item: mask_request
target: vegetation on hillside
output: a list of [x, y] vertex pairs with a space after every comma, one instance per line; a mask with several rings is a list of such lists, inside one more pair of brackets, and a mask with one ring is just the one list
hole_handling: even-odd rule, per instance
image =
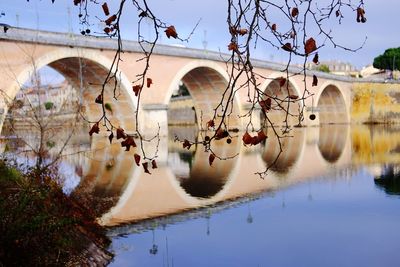
[[23, 173], [12, 166], [8, 165], [6, 160], [0, 160], [0, 266], [38, 266], [57, 265], [61, 266], [92, 263], [96, 265], [106, 265], [112, 256], [105, 249], [110, 242], [104, 234], [104, 230], [95, 222], [95, 218], [88, 209], [83, 207], [73, 199], [62, 192], [52, 169], [40, 174], [32, 170]]

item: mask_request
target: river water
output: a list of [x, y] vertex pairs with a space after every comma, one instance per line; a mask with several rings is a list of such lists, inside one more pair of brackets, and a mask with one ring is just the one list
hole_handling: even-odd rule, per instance
[[[64, 191], [84, 200], [97, 214], [99, 222], [108, 228], [108, 234], [112, 240], [110, 249], [116, 254], [111, 266], [399, 266], [400, 232], [398, 228], [400, 224], [400, 133], [397, 126], [364, 126], [330, 125], [321, 127], [296, 128], [290, 133], [290, 137], [282, 139], [283, 152], [278, 158], [279, 144], [272, 134], [262, 145], [247, 148], [242, 145], [240, 134], [228, 145], [222, 140], [214, 144], [213, 149], [220, 157], [234, 157], [228, 160], [215, 160], [211, 167], [208, 162], [208, 154], [201, 145], [184, 149], [181, 143], [173, 141], [175, 135], [193, 140], [200, 137], [195, 130], [188, 128], [170, 128], [170, 137], [161, 139], [157, 147], [151, 144], [146, 148], [150, 153], [158, 148], [157, 169], [150, 169], [151, 175], [145, 174], [141, 168], [136, 166], [133, 155], [136, 151], [125, 152], [118, 142], [110, 146], [106, 136], [98, 136], [88, 139], [87, 134], [73, 138], [65, 153], [69, 154], [60, 165], [66, 175]], [[274, 162], [264, 179], [254, 173], [263, 171]]]

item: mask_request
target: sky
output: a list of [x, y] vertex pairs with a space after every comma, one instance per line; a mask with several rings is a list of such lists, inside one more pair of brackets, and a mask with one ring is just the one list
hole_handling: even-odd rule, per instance
[[[400, 0], [364, 0], [367, 20], [365, 24], [355, 22], [355, 13], [346, 13], [342, 25], [332, 21], [326, 25], [332, 30], [335, 40], [346, 47], [351, 48], [358, 48], [367, 37], [367, 40], [363, 48], [356, 52], [349, 52], [327, 45], [320, 50], [320, 61], [335, 60], [351, 63], [359, 69], [373, 62], [374, 57], [384, 52], [389, 47], [400, 47], [400, 31], [397, 12], [400, 8]], [[175, 26], [180, 36], [186, 37], [200, 19], [199, 25], [188, 43], [181, 43], [175, 40], [169, 40], [165, 37], [160, 41], [164, 44], [176, 44], [203, 49], [206, 41], [206, 48], [215, 51], [228, 52], [227, 47], [230, 41], [226, 19], [227, 15], [226, 0], [204, 0], [200, 1], [188, 0], [148, 0], [155, 14], [164, 21]], [[6, 23], [12, 26], [35, 29], [63, 32], [71, 31], [78, 34], [82, 29], [78, 19], [79, 9], [73, 5], [73, 0], [56, 0], [53, 5], [50, 0], [16, 0], [12, 1], [6, 0], [0, 0], [0, 13], [6, 14], [0, 17], [0, 23]], [[122, 19], [121, 25], [124, 39], [134, 40], [136, 36], [137, 12], [129, 4]], [[287, 54], [266, 44], [260, 44], [254, 52], [253, 56], [260, 59], [284, 62], [287, 58]], [[90, 11], [91, 30], [101, 32], [103, 26], [95, 16], [104, 17], [100, 5], [95, 5]], [[108, 2], [111, 12], [118, 6], [120, 0], [109, 0]], [[279, 17], [275, 18], [279, 26]], [[318, 0], [319, 4], [325, 0]], [[272, 17], [277, 14], [271, 14]]]

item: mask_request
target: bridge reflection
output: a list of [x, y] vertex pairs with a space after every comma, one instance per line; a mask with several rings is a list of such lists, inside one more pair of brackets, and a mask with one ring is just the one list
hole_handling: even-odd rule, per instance
[[[91, 193], [102, 201], [102, 209], [98, 208], [101, 223], [105, 225], [112, 225], [181, 212], [185, 210], [212, 204], [267, 190], [274, 190], [311, 179], [316, 176], [323, 175], [326, 171], [326, 167], [333, 164], [334, 168], [339, 168], [351, 161], [351, 145], [347, 134], [343, 134], [344, 140], [339, 141], [345, 145], [337, 147], [344, 149], [340, 153], [340, 157], [333, 163], [326, 160], [321, 154], [329, 155], [333, 149], [328, 146], [319, 146], [318, 138], [324, 139], [329, 130], [319, 133], [318, 128], [298, 128], [292, 132], [293, 137], [282, 140], [283, 151], [265, 180], [251, 173], [264, 170], [265, 166], [273, 162], [276, 157], [279, 146], [277, 140], [271, 137], [264, 145], [260, 154], [258, 148], [251, 147], [247, 148], [243, 147], [239, 138], [234, 138], [232, 143], [228, 145], [222, 140], [213, 147], [214, 151], [221, 157], [227, 157], [238, 154], [235, 158], [228, 160], [216, 160], [211, 167], [208, 162], [208, 154], [202, 146], [193, 147], [189, 150], [184, 149], [172, 142], [161, 142], [170, 146], [161, 149], [169, 149], [168, 156], [164, 162], [158, 161], [159, 168], [152, 171], [152, 175], [144, 174], [140, 168], [136, 168], [131, 151], [127, 153], [115, 145], [109, 146], [106, 138], [93, 139], [92, 147], [96, 151], [91, 160], [90, 167], [83, 170], [83, 178], [81, 183], [74, 194], [79, 195], [82, 191], [86, 196]], [[107, 165], [113, 159], [116, 165], [107, 170]], [[100, 199], [103, 193], [104, 199]]]
[[[323, 127], [294, 128], [291, 133], [292, 137], [283, 139], [281, 144], [283, 151], [277, 159], [279, 148], [278, 140], [271, 135], [261, 147], [243, 147], [240, 138], [234, 138], [229, 146], [222, 139], [213, 146], [214, 151], [221, 157], [237, 156], [229, 160], [215, 160], [211, 167], [208, 162], [208, 154], [202, 146], [192, 146], [190, 150], [183, 149], [180, 143], [173, 142], [173, 135], [169, 140], [161, 140], [159, 149], [162, 155], [166, 150], [168, 154], [158, 159], [159, 168], [151, 170], [152, 175], [144, 174], [142, 168], [135, 165], [133, 154], [139, 152], [132, 149], [128, 152], [122, 149], [119, 143], [109, 144], [107, 137], [97, 136], [90, 138], [86, 134], [72, 139], [71, 145], [65, 149], [68, 155], [63, 161], [74, 167], [75, 174], [81, 176], [80, 184], [73, 190], [72, 195], [87, 204], [99, 218], [100, 222], [105, 225], [113, 225], [182, 212], [183, 211], [266, 191], [277, 190], [318, 177], [323, 177], [329, 172], [337, 172], [352, 165], [389, 163], [393, 165], [400, 163], [400, 135], [397, 128], [357, 126], [350, 127], [343, 125], [327, 125]], [[170, 132], [177, 132], [191, 138], [199, 133], [189, 128], [174, 128]], [[262, 171], [274, 162], [267, 177], [262, 179], [252, 173]], [[80, 151], [88, 151], [84, 153], [76, 153]]]

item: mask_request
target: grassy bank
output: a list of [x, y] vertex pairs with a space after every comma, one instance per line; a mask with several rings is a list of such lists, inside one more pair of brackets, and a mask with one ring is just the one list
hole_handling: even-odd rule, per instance
[[94, 264], [99, 265], [106, 265], [111, 258], [110, 254], [106, 251], [109, 241], [105, 235], [103, 229], [95, 222], [95, 218], [88, 209], [84, 208], [72, 198], [64, 194], [51, 173], [37, 174], [33, 172], [23, 174], [13, 167], [8, 166], [4, 161], [0, 160], [0, 266], [13, 266], [82, 265]]

